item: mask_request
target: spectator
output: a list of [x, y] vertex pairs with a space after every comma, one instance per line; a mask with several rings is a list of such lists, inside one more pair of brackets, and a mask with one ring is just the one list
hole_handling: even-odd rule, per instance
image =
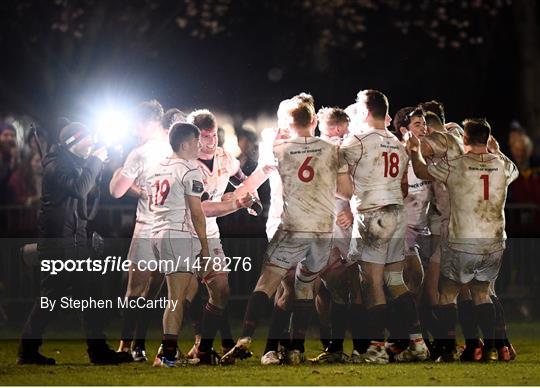
[[8, 182], [8, 189], [10, 202], [14, 204], [30, 206], [39, 203], [41, 195], [42, 170], [41, 159], [38, 153], [34, 153], [33, 155], [26, 157], [17, 169], [11, 176]]
[[222, 127], [218, 127], [217, 133], [218, 137], [218, 147], [223, 147], [225, 140], [225, 131]]
[[7, 188], [8, 182], [14, 170], [17, 168], [19, 159], [19, 154], [16, 143], [16, 131], [12, 126], [8, 125], [0, 132], [0, 204], [6, 204], [8, 199], [8, 193]]
[[528, 170], [532, 167], [537, 167], [535, 163], [532, 161], [533, 149], [533, 144], [530, 138], [523, 129], [519, 130], [513, 129], [515, 130], [510, 131], [508, 140], [509, 144], [510, 152], [512, 158], [519, 170], [524, 172]]
[[529, 137], [522, 128], [511, 130], [508, 140], [511, 158], [515, 163], [519, 171], [519, 176], [509, 188], [508, 197], [508, 203], [524, 205], [537, 205], [536, 208], [522, 208], [507, 212], [509, 224], [514, 225], [511, 229], [514, 235], [523, 235], [523, 233], [529, 233], [532, 225], [538, 224], [540, 220], [540, 166], [534, 162], [532, 158], [533, 152], [533, 143]]
[[246, 174], [250, 175], [254, 171], [257, 166], [258, 154], [257, 136], [254, 131], [247, 129], [243, 128], [237, 131], [237, 137], [238, 145], [241, 151], [241, 153], [238, 158], [240, 162], [240, 167]]

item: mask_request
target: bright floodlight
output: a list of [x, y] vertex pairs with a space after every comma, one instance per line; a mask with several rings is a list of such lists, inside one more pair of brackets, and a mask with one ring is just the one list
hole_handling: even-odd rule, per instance
[[107, 146], [117, 145], [121, 144], [128, 134], [129, 126], [129, 119], [128, 115], [121, 111], [117, 110], [106, 110], [99, 114], [98, 113], [96, 124], [96, 135], [97, 141], [106, 145]]

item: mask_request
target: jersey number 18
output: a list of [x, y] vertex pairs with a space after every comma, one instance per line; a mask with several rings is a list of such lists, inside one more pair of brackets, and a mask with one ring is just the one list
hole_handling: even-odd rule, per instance
[[399, 155], [396, 153], [390, 153], [390, 155], [389, 156], [387, 152], [383, 152], [383, 155], [385, 163], [384, 177], [386, 177], [390, 174], [390, 177], [395, 177], [398, 175], [399, 171]]

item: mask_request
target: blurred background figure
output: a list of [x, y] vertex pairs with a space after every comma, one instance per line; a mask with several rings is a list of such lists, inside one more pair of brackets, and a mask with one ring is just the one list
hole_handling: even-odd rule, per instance
[[24, 158], [16, 170], [12, 173], [8, 182], [8, 200], [10, 204], [30, 206], [39, 203], [41, 195], [42, 171], [41, 159], [40, 154], [36, 152]]
[[540, 205], [540, 166], [532, 156], [534, 151], [533, 146], [533, 142], [524, 129], [514, 124], [509, 133], [508, 142], [510, 153], [510, 157], [515, 163], [520, 173], [518, 178], [511, 187], [509, 194], [509, 201], [513, 203], [526, 204], [535, 204]]
[[242, 153], [238, 156], [240, 163], [241, 168], [248, 176], [254, 171], [257, 166], [258, 154], [258, 142], [257, 135], [254, 130], [246, 128], [240, 128], [236, 133], [238, 145]]
[[225, 131], [222, 127], [218, 127], [217, 133], [218, 137], [218, 147], [223, 147], [225, 142]]
[[19, 163], [19, 152], [17, 146], [17, 133], [15, 128], [9, 124], [3, 124], [3, 126], [0, 130], [0, 204], [7, 204], [8, 200], [8, 192], [7, 188], [10, 177], [16, 169]]

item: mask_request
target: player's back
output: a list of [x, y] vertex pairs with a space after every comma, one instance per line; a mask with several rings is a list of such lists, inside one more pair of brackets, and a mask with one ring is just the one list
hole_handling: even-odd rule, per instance
[[[153, 170], [160, 162], [164, 157], [172, 153], [171, 147], [167, 139], [151, 139], [140, 146], [131, 151], [126, 161], [124, 169], [135, 179], [134, 183], [141, 188], [145, 189], [149, 171]], [[152, 220], [152, 215], [148, 207], [148, 202], [142, 198], [138, 200], [137, 211], [137, 222], [151, 224]]]
[[504, 211], [508, 185], [517, 177], [518, 171], [514, 164], [504, 156], [493, 154], [476, 154], [468, 153], [457, 158], [448, 161], [449, 171], [446, 184], [448, 189], [450, 202], [449, 244], [454, 249], [474, 253], [491, 253], [503, 248], [503, 242], [506, 237]]
[[427, 229], [428, 225], [428, 210], [432, 195], [432, 182], [420, 179], [415, 175], [411, 162], [408, 165], [407, 179], [408, 183], [408, 193], [404, 200], [407, 223], [407, 225], [416, 229]]
[[[433, 154], [427, 158], [428, 164], [437, 163], [444, 160], [454, 159], [465, 153], [463, 142], [463, 130], [456, 126], [444, 132], [433, 132], [422, 139], [422, 143], [425, 143]], [[435, 181], [432, 188], [434, 196], [433, 201], [433, 205], [441, 215], [443, 220], [448, 220], [450, 214], [448, 192], [443, 182]]]
[[277, 168], [282, 182], [284, 203], [281, 226], [283, 230], [299, 232], [308, 232], [331, 233], [335, 219], [335, 197], [337, 176], [340, 165], [337, 146], [315, 137], [298, 137], [285, 140], [277, 140], [274, 144], [274, 153], [278, 164]]
[[371, 129], [348, 138], [343, 142], [342, 149], [345, 158], [350, 167], [354, 183], [354, 194], [359, 210], [368, 210], [394, 204], [403, 205], [403, 195], [401, 189], [401, 182], [403, 175], [407, 172], [408, 156], [403, 146], [395, 136], [386, 129]]
[[177, 158], [166, 158], [150, 172], [147, 180], [148, 192], [148, 199], [149, 207], [154, 216], [152, 231], [154, 233], [164, 230], [172, 230], [190, 232], [193, 230], [190, 213], [186, 203], [185, 195], [189, 195], [191, 192], [202, 193], [203, 189], [200, 172], [195, 162]]

